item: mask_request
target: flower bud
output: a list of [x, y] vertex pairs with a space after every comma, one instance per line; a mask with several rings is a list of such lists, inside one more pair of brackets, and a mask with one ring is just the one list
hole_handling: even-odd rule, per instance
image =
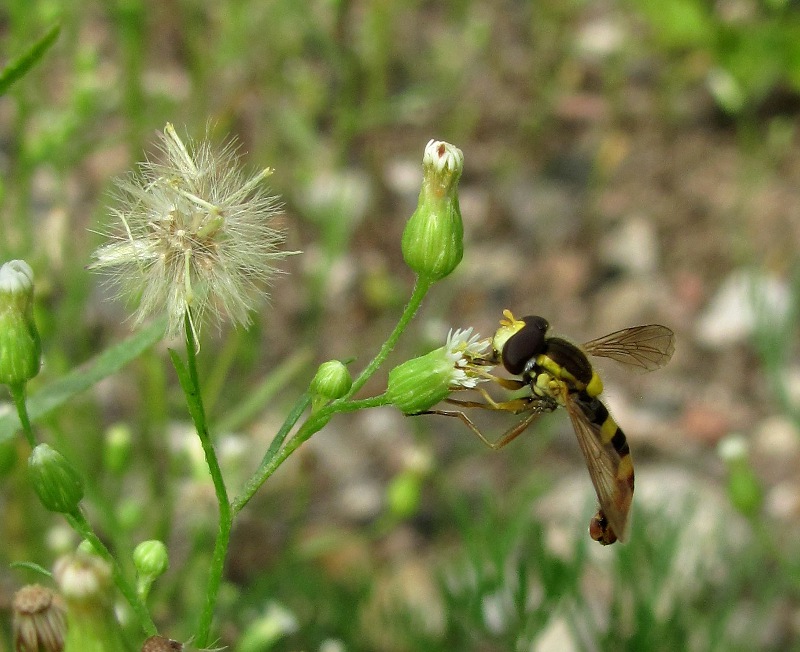
[[13, 260], [0, 267], [0, 383], [11, 385], [19, 385], [26, 382], [38, 374], [41, 361], [41, 342], [33, 317], [33, 272], [28, 264], [20, 260]]
[[417, 208], [406, 225], [402, 238], [402, 251], [406, 264], [421, 277], [434, 281], [444, 278], [456, 268], [463, 256], [463, 227], [457, 192], [458, 183], [463, 167], [463, 153], [457, 148], [445, 142], [431, 140], [426, 147], [423, 159], [423, 180]]
[[740, 436], [730, 436], [719, 443], [718, 452], [726, 464], [728, 472], [728, 496], [733, 506], [746, 517], [754, 517], [758, 515], [763, 503], [763, 492], [761, 484], [749, 462], [746, 441]]
[[449, 395], [453, 368], [453, 364], [445, 349], [442, 347], [427, 354], [407, 361], [392, 369], [389, 374], [386, 395], [387, 399], [405, 414], [415, 414], [429, 409]]
[[415, 470], [404, 470], [393, 477], [388, 486], [386, 496], [389, 509], [392, 515], [398, 518], [408, 518], [417, 513], [421, 501], [423, 477]]
[[137, 545], [133, 553], [133, 560], [138, 576], [138, 590], [141, 597], [146, 599], [153, 581], [163, 574], [169, 567], [169, 560], [166, 546], [160, 540], [148, 540]]
[[352, 379], [346, 366], [338, 360], [331, 360], [321, 364], [310, 384], [310, 390], [312, 397], [312, 411], [316, 411], [330, 401], [344, 396], [352, 385]]
[[43, 505], [50, 511], [68, 514], [76, 513], [84, 493], [83, 481], [78, 473], [65, 457], [47, 444], [42, 443], [36, 446], [30, 455], [28, 461], [29, 476], [34, 489]]
[[114, 614], [113, 607], [114, 587], [111, 566], [97, 555], [79, 551], [60, 558], [54, 566], [53, 576], [66, 602], [67, 612], [67, 631], [64, 652], [126, 652], [127, 648], [123, 640], [120, 626]]
[[22, 588], [15, 593], [12, 604], [13, 618], [13, 643], [15, 652], [61, 652], [64, 648], [64, 639], [66, 628], [65, 607], [62, 598], [50, 589], [34, 584]]
[[121, 423], [117, 423], [108, 428], [105, 433], [104, 440], [103, 456], [105, 467], [110, 471], [118, 475], [122, 474], [127, 468], [131, 457], [132, 439], [130, 427], [126, 424]]
[[133, 560], [138, 574], [156, 577], [160, 576], [168, 569], [169, 565], [168, 555], [166, 546], [160, 540], [148, 540], [137, 545], [133, 553]]

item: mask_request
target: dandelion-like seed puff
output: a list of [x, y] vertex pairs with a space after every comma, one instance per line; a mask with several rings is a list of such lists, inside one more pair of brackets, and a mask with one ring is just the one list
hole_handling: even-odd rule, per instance
[[160, 160], [141, 163], [137, 172], [116, 181], [118, 206], [111, 211], [119, 223], [108, 236], [112, 241], [97, 250], [90, 268], [106, 272], [110, 283], [122, 295], [139, 296], [139, 304], [133, 318], [138, 325], [150, 315], [166, 311], [168, 318], [168, 337], [184, 333], [184, 317], [188, 315], [196, 342], [200, 325], [209, 312], [217, 322], [228, 319], [237, 325], [248, 326], [251, 311], [266, 294], [266, 287], [278, 271], [272, 264], [290, 253], [279, 248], [284, 241], [284, 233], [272, 224], [279, 211], [279, 199], [269, 194], [263, 182], [273, 172], [268, 168], [248, 177], [239, 164], [238, 145], [233, 140], [217, 150], [206, 140], [185, 145], [170, 123], [160, 135]]

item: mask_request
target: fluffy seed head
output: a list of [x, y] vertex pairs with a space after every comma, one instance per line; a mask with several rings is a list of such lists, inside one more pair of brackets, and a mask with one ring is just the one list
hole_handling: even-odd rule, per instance
[[117, 222], [108, 235], [110, 241], [95, 252], [90, 267], [107, 273], [110, 283], [122, 294], [139, 298], [135, 319], [137, 324], [149, 316], [166, 311], [169, 321], [168, 336], [183, 332], [185, 314], [189, 314], [193, 330], [197, 331], [208, 311], [218, 322], [228, 319], [238, 325], [247, 325], [257, 301], [266, 296], [265, 288], [277, 272], [272, 263], [288, 254], [279, 248], [285, 235], [272, 224], [279, 208], [278, 199], [267, 192], [263, 182], [272, 172], [267, 168], [249, 176], [241, 169], [237, 144], [233, 140], [218, 149], [207, 140], [185, 144], [170, 123], [161, 134], [160, 155], [157, 161], [145, 160], [136, 172], [116, 181], [118, 205], [111, 210]]

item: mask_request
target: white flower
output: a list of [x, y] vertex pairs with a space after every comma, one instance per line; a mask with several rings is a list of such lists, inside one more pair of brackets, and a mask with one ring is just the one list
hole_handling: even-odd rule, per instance
[[238, 325], [247, 325], [258, 298], [266, 296], [266, 286], [276, 273], [272, 263], [288, 254], [279, 248], [285, 237], [272, 223], [279, 207], [277, 198], [269, 194], [262, 183], [272, 172], [267, 168], [247, 177], [239, 165], [238, 148], [234, 140], [217, 150], [206, 140], [186, 146], [171, 124], [167, 124], [161, 136], [161, 160], [141, 163], [138, 172], [117, 181], [119, 207], [112, 210], [119, 223], [109, 236], [112, 241], [96, 250], [91, 268], [108, 272], [110, 281], [121, 293], [140, 298], [134, 321], [139, 323], [152, 314], [166, 311], [169, 320], [168, 335], [183, 333], [185, 315], [189, 315], [195, 337], [207, 309], [218, 322], [225, 317]]
[[447, 171], [451, 172], [455, 172], [460, 176], [464, 163], [464, 157], [462, 151], [458, 148], [444, 141], [438, 141], [431, 139], [427, 144], [424, 152], [423, 161], [423, 166], [428, 167], [432, 167], [439, 172]]
[[444, 349], [451, 360], [453, 366], [450, 384], [451, 389], [464, 388], [469, 389], [473, 388], [480, 382], [487, 380], [491, 365], [482, 364], [490, 342], [485, 339], [481, 339], [478, 333], [473, 334], [473, 328], [465, 329], [450, 330]]
[[10, 294], [30, 294], [33, 288], [33, 272], [29, 265], [23, 260], [13, 260], [4, 264], [0, 268], [0, 292], [6, 292]]

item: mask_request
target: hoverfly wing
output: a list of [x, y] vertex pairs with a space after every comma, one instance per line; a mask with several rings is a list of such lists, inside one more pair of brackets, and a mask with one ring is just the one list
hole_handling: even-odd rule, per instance
[[634, 473], [630, 453], [623, 434], [598, 398], [587, 401], [572, 394], [567, 397], [566, 406], [592, 481], [600, 506], [600, 514], [604, 515], [608, 526], [621, 542], [626, 539], [629, 514], [633, 497]]
[[623, 329], [585, 343], [583, 347], [586, 352], [593, 356], [610, 358], [624, 364], [639, 368], [648, 371], [652, 371], [660, 368], [667, 364], [673, 354], [675, 345], [675, 337], [672, 330], [664, 326], [656, 324], [652, 324]]

